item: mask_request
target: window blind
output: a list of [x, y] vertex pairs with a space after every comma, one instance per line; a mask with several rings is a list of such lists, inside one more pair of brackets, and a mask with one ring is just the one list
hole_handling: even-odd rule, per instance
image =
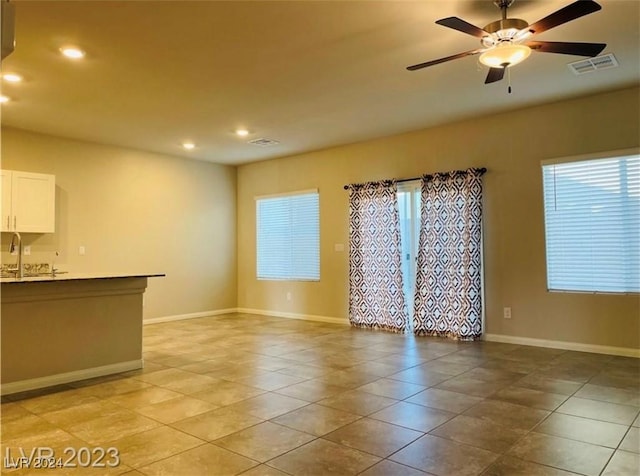
[[319, 196], [316, 192], [263, 198], [257, 198], [256, 203], [257, 231], [257, 279], [274, 280], [320, 280], [319, 251]]
[[640, 155], [543, 165], [544, 206], [546, 239], [547, 279], [549, 290], [596, 292], [640, 292]]

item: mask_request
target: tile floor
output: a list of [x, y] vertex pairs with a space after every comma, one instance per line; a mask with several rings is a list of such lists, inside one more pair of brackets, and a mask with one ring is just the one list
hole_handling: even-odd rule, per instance
[[[33, 447], [51, 447], [57, 456], [72, 457], [64, 448], [76, 448], [76, 463], [98, 462], [99, 452], [80, 459], [82, 448], [117, 448], [121, 464], [106, 468], [2, 469], [13, 474], [244, 475], [248, 476], [313, 475], [415, 476], [420, 475], [640, 475], [640, 359], [495, 343], [465, 343], [355, 329], [338, 325], [237, 314], [145, 326], [144, 336], [145, 369], [2, 399], [2, 456], [18, 457], [20, 448], [28, 454]], [[109, 453], [101, 462], [113, 462]]]

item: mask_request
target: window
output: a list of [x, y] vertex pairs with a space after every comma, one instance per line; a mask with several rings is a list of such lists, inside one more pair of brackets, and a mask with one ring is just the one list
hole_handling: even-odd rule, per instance
[[320, 279], [319, 253], [319, 196], [316, 190], [283, 195], [256, 198], [257, 238], [257, 278], [268, 280], [312, 280], [316, 281]]
[[543, 164], [544, 207], [546, 231], [547, 278], [549, 290], [597, 292], [640, 292], [640, 154], [619, 157], [548, 164]]

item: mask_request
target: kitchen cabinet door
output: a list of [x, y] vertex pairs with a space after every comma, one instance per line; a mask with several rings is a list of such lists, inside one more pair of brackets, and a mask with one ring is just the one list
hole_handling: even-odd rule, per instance
[[12, 231], [12, 225], [11, 218], [12, 220], [11, 203], [12, 199], [11, 192], [11, 183], [12, 175], [11, 171], [5, 170], [0, 170], [1, 184], [0, 183], [1, 191], [0, 231], [5, 232]]
[[[55, 176], [28, 172], [2, 170], [2, 177], [2, 216], [3, 220], [2, 231], [12, 231], [38, 233], [50, 233], [55, 231]], [[7, 189], [10, 182], [10, 200]], [[6, 175], [10, 175], [10, 181]]]

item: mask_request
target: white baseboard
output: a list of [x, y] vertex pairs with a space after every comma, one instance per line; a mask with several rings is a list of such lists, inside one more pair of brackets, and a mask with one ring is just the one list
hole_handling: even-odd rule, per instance
[[230, 308], [228, 309], [215, 310], [192, 313], [176, 315], [165, 316], [154, 318], [143, 319], [143, 323], [144, 325], [160, 323], [174, 321], [206, 317], [234, 313], [239, 311], [235, 308]]
[[488, 341], [541, 347], [595, 353], [640, 358], [640, 349], [634, 348], [618, 347], [588, 344], [573, 342], [539, 339], [506, 335], [494, 334], [484, 334], [484, 340]]
[[283, 318], [304, 320], [311, 321], [322, 322], [345, 325], [350, 325], [348, 319], [326, 316], [312, 315], [277, 311], [257, 309], [241, 308], [237, 308], [236, 312], [240, 313], [261, 315], [273, 317], [279, 317]]
[[208, 317], [227, 314], [238, 313], [261, 315], [265, 316], [304, 320], [349, 325], [349, 320], [335, 317], [303, 314], [259, 309], [241, 308], [230, 308], [226, 309], [199, 312], [195, 313], [184, 314], [144, 319], [143, 322], [144, 325], [189, 319]]
[[134, 360], [123, 362], [58, 374], [2, 384], [0, 387], [0, 395], [6, 395], [48, 387], [61, 384], [123, 372], [139, 369], [143, 367], [143, 359]]

